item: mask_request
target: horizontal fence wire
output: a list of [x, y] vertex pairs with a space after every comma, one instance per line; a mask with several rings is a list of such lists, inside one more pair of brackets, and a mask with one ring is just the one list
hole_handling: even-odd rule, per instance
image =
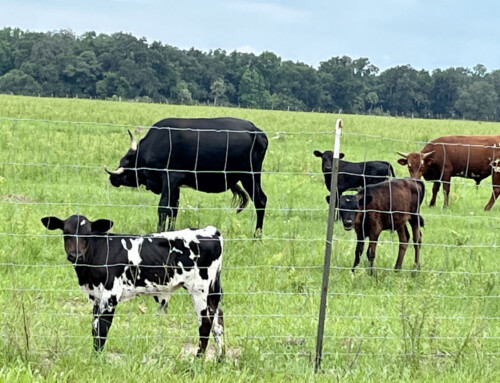
[[[448, 210], [441, 207], [443, 196], [440, 192], [435, 208], [427, 207], [432, 191], [432, 183], [428, 181], [420, 214], [425, 218], [420, 269], [413, 267], [413, 242], [409, 239], [404, 267], [396, 274], [393, 267], [399, 248], [397, 233], [383, 232], [377, 243], [377, 255], [373, 270], [363, 261], [353, 273], [352, 264], [357, 241], [354, 231], [344, 231], [341, 221], [336, 221], [334, 229], [331, 280], [324, 340], [324, 369], [333, 368], [333, 361], [348, 364], [359, 357], [389, 360], [399, 358], [443, 358], [465, 357], [498, 360], [500, 341], [500, 299], [498, 257], [500, 218], [495, 204], [491, 212], [484, 212], [483, 207], [492, 194], [490, 178], [477, 185], [472, 180], [453, 178], [451, 184], [451, 202]], [[135, 232], [145, 235], [156, 230], [159, 196], [140, 188], [112, 188], [103, 169], [116, 169], [129, 147], [127, 128], [139, 139], [152, 127], [94, 122], [0, 118], [0, 126], [6, 137], [0, 156], [0, 210], [5, 220], [0, 226], [0, 293], [2, 300], [0, 341], [6, 351], [24, 334], [18, 318], [21, 311], [30, 327], [31, 355], [44, 357], [54, 345], [65, 345], [53, 352], [61, 357], [76, 352], [86, 353], [92, 346], [90, 328], [92, 305], [79, 288], [73, 265], [66, 260], [61, 232], [47, 232], [41, 224], [40, 217], [55, 215], [63, 219], [72, 214], [83, 214], [92, 219], [109, 218], [115, 222], [114, 232]], [[223, 304], [228, 345], [243, 359], [247, 351], [257, 348], [261, 357], [274, 359], [276, 371], [287, 369], [284, 360], [297, 357], [309, 368], [313, 362], [318, 305], [321, 291], [322, 258], [328, 206], [324, 199], [327, 193], [320, 159], [314, 157], [313, 150], [331, 150], [333, 143], [333, 122], [331, 130], [307, 131], [282, 130], [266, 131], [269, 145], [261, 174], [263, 188], [268, 197], [262, 237], [256, 240], [253, 236], [256, 214], [252, 203], [238, 216], [226, 197], [182, 189], [177, 222], [178, 227], [216, 225], [224, 236], [224, 259], [222, 268]], [[150, 357], [160, 354], [177, 357], [186, 343], [197, 345], [196, 316], [187, 293], [181, 292], [173, 295], [166, 315], [158, 315], [156, 302], [146, 297], [118, 305], [108, 341], [111, 348], [125, 354], [144, 344], [150, 346]], [[396, 164], [397, 152], [418, 151], [429, 141], [353, 132], [346, 123], [341, 149], [347, 161], [381, 160], [391, 162], [399, 177], [408, 177], [408, 170]], [[410, 342], [422, 342], [422, 349], [409, 351]], [[138, 167], [133, 170], [159, 171], [150, 167]], [[413, 334], [409, 329], [419, 326], [422, 332]], [[230, 134], [235, 132], [215, 129], [209, 131]], [[203, 175], [200, 171], [190, 170], [188, 174]], [[346, 178], [356, 173], [340, 172]], [[161, 340], [167, 336], [168, 346]]]

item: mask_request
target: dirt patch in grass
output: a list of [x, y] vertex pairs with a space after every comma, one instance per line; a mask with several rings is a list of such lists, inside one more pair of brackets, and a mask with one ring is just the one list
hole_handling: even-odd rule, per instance
[[28, 196], [16, 194], [9, 194], [1, 196], [1, 199], [5, 201], [21, 203], [28, 203], [35, 202], [37, 201], [33, 198]]

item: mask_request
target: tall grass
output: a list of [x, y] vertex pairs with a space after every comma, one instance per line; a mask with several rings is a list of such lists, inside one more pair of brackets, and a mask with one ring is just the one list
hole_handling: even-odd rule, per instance
[[[435, 208], [427, 207], [432, 184], [427, 184], [427, 195], [422, 214], [426, 220], [421, 258], [422, 270], [416, 273], [411, 270], [413, 249], [409, 247], [402, 273], [392, 272], [398, 249], [397, 235], [384, 232], [377, 249], [376, 276], [370, 277], [363, 268], [351, 273], [356, 238], [336, 223], [324, 347], [323, 371], [313, 374], [315, 342], [327, 214], [326, 192], [318, 158], [311, 155], [314, 149], [325, 150], [333, 147], [333, 125], [339, 116], [345, 121], [342, 148], [347, 160], [379, 159], [392, 162], [398, 176], [406, 176], [406, 169], [396, 164], [396, 151], [419, 150], [427, 140], [446, 134], [498, 134], [500, 124], [459, 121], [443, 121], [236, 109], [0, 96], [0, 314], [0, 379], [8, 381], [134, 381], [138, 380], [207, 381], [317, 380], [498, 381], [500, 334], [500, 294], [498, 273], [500, 205], [487, 212], [482, 211], [491, 193], [490, 179], [485, 180], [477, 190], [473, 181], [453, 178], [449, 208], [443, 210], [441, 193]], [[269, 198], [262, 239], [254, 242], [255, 213], [252, 205], [238, 215], [230, 207], [231, 193], [209, 195], [182, 188], [177, 227], [215, 225], [222, 231], [226, 241], [222, 276], [228, 357], [222, 362], [194, 359], [197, 330], [195, 313], [188, 295], [181, 292], [173, 296], [167, 315], [159, 315], [154, 300], [144, 297], [119, 305], [104, 354], [91, 353], [91, 304], [79, 289], [72, 266], [66, 262], [60, 235], [44, 230], [39, 218], [52, 214], [63, 218], [78, 212], [92, 219], [107, 218], [115, 221], [114, 232], [147, 233], [156, 228], [158, 197], [142, 189], [112, 188], [103, 167], [115, 168], [130, 144], [126, 130], [149, 125], [166, 116], [193, 117], [231, 116], [249, 119], [267, 133], [270, 142], [264, 165], [263, 187]]]

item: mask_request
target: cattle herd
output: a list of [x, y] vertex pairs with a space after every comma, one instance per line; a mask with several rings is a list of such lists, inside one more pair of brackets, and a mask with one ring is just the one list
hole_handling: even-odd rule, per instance
[[[82, 215], [74, 215], [64, 220], [54, 217], [44, 217], [41, 222], [48, 230], [62, 230], [67, 258], [73, 265], [81, 288], [93, 303], [92, 333], [96, 352], [103, 348], [118, 303], [140, 295], [151, 295], [165, 311], [171, 294], [181, 286], [191, 295], [198, 319], [199, 335], [198, 356], [205, 352], [211, 331], [216, 342], [218, 356], [224, 353], [224, 322], [221, 308], [222, 290], [220, 279], [224, 239], [214, 226], [173, 231], [179, 203], [180, 187], [185, 186], [204, 192], [215, 193], [231, 190], [237, 202], [237, 213], [252, 199], [257, 217], [255, 236], [261, 236], [267, 199], [261, 184], [262, 166], [268, 144], [266, 134], [249, 121], [232, 118], [191, 119], [169, 118], [155, 123], [138, 143], [130, 131], [130, 147], [115, 171], [106, 170], [112, 186], [145, 187], [160, 196], [157, 232], [149, 235], [107, 233], [114, 223], [106, 219], [90, 220]], [[401, 269], [410, 237], [407, 222], [411, 228], [415, 253], [415, 268], [420, 266], [419, 258], [424, 220], [420, 214], [420, 208], [425, 195], [425, 184], [420, 178], [434, 182], [430, 204], [434, 206], [441, 182], [444, 190], [444, 205], [448, 206], [451, 177], [472, 178], [478, 185], [485, 177], [492, 176], [493, 193], [484, 210], [490, 210], [500, 192], [500, 136], [445, 136], [431, 141], [418, 153], [398, 153], [401, 157], [397, 163], [408, 167], [410, 178], [396, 178], [391, 164], [384, 161], [351, 162], [343, 160], [344, 154], [339, 155], [337, 188], [333, 191], [339, 216], [346, 230], [355, 229], [357, 240], [353, 270], [360, 262], [365, 239], [369, 239], [367, 257], [372, 271], [378, 237], [383, 230], [397, 231], [399, 239], [399, 250], [395, 269]], [[334, 152], [314, 150], [313, 154], [321, 159], [326, 188], [331, 192]], [[349, 195], [342, 193], [355, 189], [357, 194]]]

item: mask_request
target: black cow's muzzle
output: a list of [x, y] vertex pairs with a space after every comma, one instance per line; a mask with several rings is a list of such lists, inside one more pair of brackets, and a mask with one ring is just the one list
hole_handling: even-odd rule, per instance
[[344, 228], [347, 232], [348, 231], [352, 230], [354, 225], [353, 226], [353, 221], [348, 220], [350, 221], [345, 221], [344, 224]]

